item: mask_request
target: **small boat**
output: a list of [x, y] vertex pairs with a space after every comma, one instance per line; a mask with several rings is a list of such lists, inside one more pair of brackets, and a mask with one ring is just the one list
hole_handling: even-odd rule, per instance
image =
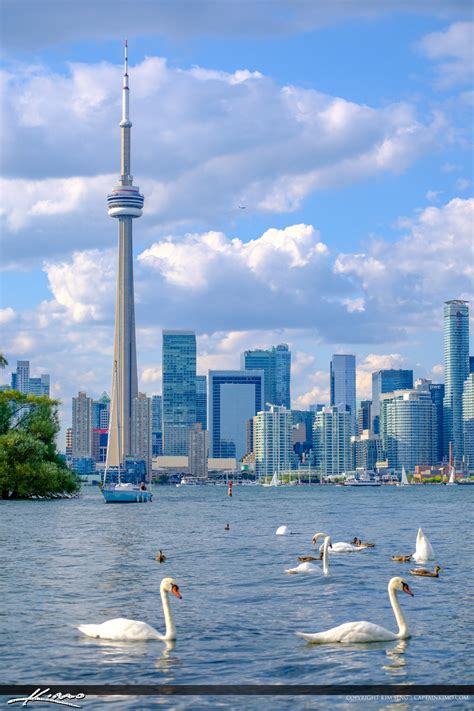
[[449, 479], [447, 483], [447, 485], [457, 485], [455, 468], [456, 467], [452, 466], [450, 468], [450, 474]]
[[345, 486], [376, 487], [382, 486], [379, 478], [375, 476], [371, 477], [370, 472], [364, 471], [360, 473], [356, 472], [356, 473], [346, 478], [345, 482]]
[[[120, 408], [118, 408], [118, 392], [117, 360], [114, 364], [111, 404], [106, 460], [102, 484], [102, 493], [106, 503], [144, 503], [152, 501], [152, 494], [145, 484], [127, 483], [122, 482], [121, 465], [123, 462], [120, 431], [121, 425], [118, 415]], [[113, 482], [107, 483], [107, 474], [112, 471], [117, 472], [117, 483]]]
[[401, 479], [399, 483], [398, 481], [396, 485], [400, 487], [409, 485], [408, 479], [406, 473], [405, 467], [403, 465], [402, 468]]
[[272, 477], [270, 483], [263, 483], [262, 486], [267, 487], [269, 487], [282, 486], [282, 482], [280, 481], [276, 472], [275, 472]]

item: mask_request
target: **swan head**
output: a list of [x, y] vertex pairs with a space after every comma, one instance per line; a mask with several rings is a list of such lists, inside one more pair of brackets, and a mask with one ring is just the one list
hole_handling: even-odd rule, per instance
[[179, 587], [176, 581], [172, 578], [165, 578], [161, 581], [160, 588], [160, 592], [171, 593], [175, 595], [178, 599], [182, 599], [182, 596], [179, 590]]
[[313, 535], [312, 542], [315, 546], [320, 538], [325, 538], [327, 534], [326, 534], [322, 532], [319, 532]]
[[400, 590], [404, 592], [412, 597], [415, 597], [413, 592], [406, 581], [400, 577], [395, 577], [390, 580], [389, 585], [389, 589]]

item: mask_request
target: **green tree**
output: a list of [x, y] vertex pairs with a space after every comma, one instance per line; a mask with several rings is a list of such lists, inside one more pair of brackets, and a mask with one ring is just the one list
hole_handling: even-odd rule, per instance
[[3, 369], [8, 365], [8, 362], [5, 357], [1, 352], [0, 355], [0, 368]]
[[55, 439], [60, 429], [57, 411], [58, 402], [43, 396], [28, 395], [11, 390], [0, 392], [0, 498], [26, 498], [34, 496], [50, 496], [55, 494], [74, 493], [80, 488], [77, 479], [70, 471], [57, 450]]

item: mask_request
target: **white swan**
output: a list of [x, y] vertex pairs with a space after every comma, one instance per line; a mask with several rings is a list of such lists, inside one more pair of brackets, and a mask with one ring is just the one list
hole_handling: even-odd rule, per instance
[[[295, 568], [285, 570], [286, 573], [291, 574], [308, 573], [312, 573], [321, 572], [321, 568], [319, 566], [315, 565], [310, 562], [303, 562]], [[324, 575], [329, 575], [329, 566], [327, 554], [328, 548], [331, 544], [331, 540], [329, 536], [326, 536], [324, 540], [323, 549], [323, 566], [322, 571]]]
[[169, 598], [170, 592], [180, 599], [182, 598], [177, 584], [175, 580], [171, 578], [165, 578], [161, 581], [160, 590], [165, 621], [165, 635], [162, 635], [156, 630], [145, 622], [123, 618], [118, 618], [107, 621], [101, 624], [89, 624], [79, 625], [78, 629], [87, 636], [118, 641], [140, 641], [153, 640], [170, 641], [176, 639], [176, 632], [170, 609]]
[[297, 632], [296, 634], [309, 642], [321, 644], [328, 643], [341, 643], [345, 644], [389, 641], [399, 639], [408, 639], [410, 634], [397, 598], [397, 590], [401, 590], [413, 597], [413, 593], [406, 581], [399, 577], [394, 577], [389, 581], [388, 592], [393, 611], [398, 625], [398, 633], [394, 633], [379, 625], [366, 621], [348, 622], [323, 632], [313, 634]]
[[284, 525], [281, 525], [276, 531], [276, 535], [286, 535], [290, 534], [290, 530], [288, 526]]
[[[355, 546], [349, 543], [343, 542], [337, 542], [331, 544], [331, 552], [335, 553], [352, 552], [363, 550], [362, 547]], [[321, 537], [326, 537], [327, 534], [321, 532], [317, 532], [313, 537], [312, 542], [315, 546]], [[324, 545], [325, 544], [321, 545], [319, 550], [323, 550]]]
[[429, 540], [424, 533], [420, 527], [418, 530], [416, 542], [416, 551], [412, 555], [414, 560], [419, 563], [423, 563], [435, 559], [435, 555], [433, 549]]

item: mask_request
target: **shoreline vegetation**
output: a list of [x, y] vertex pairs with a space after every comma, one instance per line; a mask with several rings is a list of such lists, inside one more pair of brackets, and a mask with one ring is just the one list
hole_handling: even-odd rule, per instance
[[70, 498], [79, 494], [80, 482], [73, 472], [69, 470], [64, 459], [57, 449], [56, 438], [60, 428], [57, 410], [59, 401], [43, 396], [27, 395], [14, 390], [0, 391], [0, 496], [1, 500], [30, 499], [47, 499]]

